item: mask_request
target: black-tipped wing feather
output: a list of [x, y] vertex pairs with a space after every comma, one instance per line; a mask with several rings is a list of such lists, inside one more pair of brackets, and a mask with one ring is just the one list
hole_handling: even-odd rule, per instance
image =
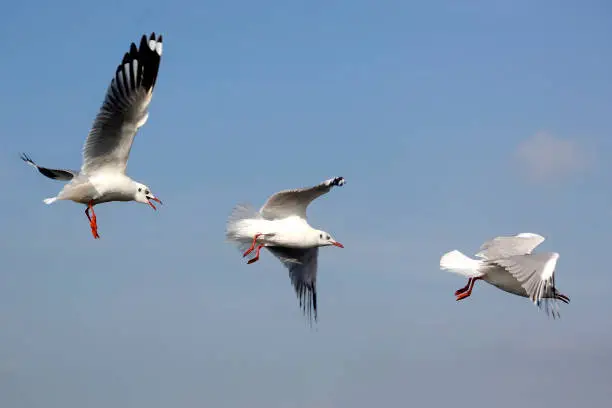
[[82, 171], [87, 174], [105, 167], [111, 167], [120, 172], [125, 172], [127, 162], [134, 138], [139, 128], [146, 123], [148, 115], [148, 109], [158, 74], [162, 51], [162, 36], [156, 37], [154, 32], [149, 38], [142, 36], [139, 47], [132, 43], [129, 51], [125, 54], [121, 63], [117, 68], [115, 75], [108, 88], [105, 99], [86, 140], [83, 149], [83, 160]]
[[317, 303], [316, 284], [318, 257], [318, 248], [300, 249], [295, 248], [273, 247], [266, 247], [270, 252], [278, 258], [289, 271], [290, 278], [293, 285], [301, 307], [304, 313], [310, 321], [317, 321]]
[[28, 164], [34, 167], [42, 174], [47, 177], [51, 179], [63, 181], [68, 181], [73, 179], [78, 174], [76, 171], [63, 169], [52, 169], [39, 166], [26, 154], [22, 154], [20, 158]]
[[501, 259], [490, 260], [489, 263], [503, 268], [515, 278], [522, 286], [530, 299], [539, 307], [544, 306], [546, 313], [555, 317], [559, 316], [556, 303], [557, 299], [565, 303], [569, 303], [569, 298], [559, 293], [555, 286], [555, 278], [554, 271], [558, 254], [554, 253], [539, 253], [535, 254], [516, 255]]
[[519, 281], [521, 285], [525, 290], [532, 301], [536, 303], [543, 298], [552, 294], [553, 282], [554, 273], [546, 274], [550, 276], [542, 276], [547, 263], [551, 261], [551, 256], [546, 253], [540, 253], [538, 254], [520, 255], [489, 261], [493, 264], [499, 265]]

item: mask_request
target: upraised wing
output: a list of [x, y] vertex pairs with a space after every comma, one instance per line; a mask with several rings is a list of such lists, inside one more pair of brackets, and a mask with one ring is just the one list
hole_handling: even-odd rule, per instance
[[42, 167], [36, 164], [29, 156], [24, 153], [21, 155], [21, 159], [23, 160], [28, 164], [36, 168], [40, 173], [49, 178], [57, 180], [66, 181], [72, 180], [79, 173], [73, 170], [61, 169], [53, 169]]
[[148, 109], [157, 77], [162, 53], [162, 36], [156, 37], [153, 32], [148, 39], [143, 34], [138, 49], [133, 42], [129, 51], [124, 56], [107, 91], [106, 96], [83, 147], [83, 161], [81, 172], [90, 174], [103, 168], [108, 168], [124, 174], [134, 138], [139, 128], [146, 123], [148, 116]]
[[316, 283], [318, 260], [318, 247], [306, 249], [289, 248], [281, 247], [265, 247], [273, 254], [288, 268], [290, 277], [303, 312], [310, 322], [317, 321], [317, 304]]
[[514, 236], [505, 236], [497, 237], [484, 243], [480, 248], [480, 252], [477, 253], [476, 256], [487, 260], [492, 260], [510, 257], [511, 256], [529, 254], [546, 239], [542, 236], [534, 233], [521, 233]]
[[344, 177], [337, 177], [325, 181], [317, 186], [306, 188], [281, 191], [271, 196], [260, 210], [262, 217], [268, 220], [280, 219], [292, 216], [297, 216], [306, 219], [306, 209], [311, 202], [318, 197], [330, 191], [333, 186], [342, 186], [345, 182]]

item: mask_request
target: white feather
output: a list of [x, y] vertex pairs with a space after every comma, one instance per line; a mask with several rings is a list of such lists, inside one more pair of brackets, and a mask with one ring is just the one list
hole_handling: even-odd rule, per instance
[[483, 274], [480, 269], [484, 262], [472, 259], [457, 250], [453, 250], [443, 255], [440, 260], [440, 268], [446, 270], [456, 273], [469, 278], [478, 277], [482, 276]]

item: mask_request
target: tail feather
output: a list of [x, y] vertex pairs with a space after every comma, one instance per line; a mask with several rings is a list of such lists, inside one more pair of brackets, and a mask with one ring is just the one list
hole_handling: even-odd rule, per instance
[[483, 275], [479, 268], [482, 266], [482, 261], [471, 259], [456, 249], [443, 255], [440, 260], [440, 268], [446, 270], [471, 278], [478, 277]]
[[240, 204], [235, 206], [226, 223], [226, 238], [228, 241], [232, 241], [238, 244], [242, 248], [244, 244], [244, 240], [247, 235], [245, 232], [248, 223], [242, 222], [248, 220], [257, 220], [262, 219], [262, 217], [258, 210], [249, 204]]
[[50, 197], [52, 198], [47, 198], [42, 201], [46, 204], [49, 205], [53, 203], [57, 200], [57, 197]]

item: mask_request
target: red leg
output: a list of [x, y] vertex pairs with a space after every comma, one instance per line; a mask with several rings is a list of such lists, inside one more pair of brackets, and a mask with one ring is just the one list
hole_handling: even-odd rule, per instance
[[[89, 220], [92, 233], [92, 234], [95, 239], [99, 239], [101, 237], [98, 235], [97, 228], [97, 220], [94, 209], [93, 208], [93, 201], [90, 201], [87, 208], [86, 207], [85, 213]], [[91, 211], [91, 215], [90, 217], [89, 211]]]
[[467, 290], [462, 292], [457, 295], [456, 301], [458, 301], [470, 296], [474, 285], [477, 280], [482, 279], [478, 277], [474, 278], [470, 278], [470, 279]]
[[245, 257], [252, 252], [255, 248], [257, 238], [263, 234], [259, 233], [254, 236], [254, 237], [251, 245], [249, 249], [248, 249], [243, 253], [243, 257]]
[[255, 257], [251, 259], [246, 263], [249, 264], [256, 262], [259, 259], [261, 247], [262, 249], [264, 246], [265, 245], [261, 244], [257, 246], [256, 253]]
[[457, 290], [455, 293], [455, 296], [457, 296], [464, 292], [468, 290], [472, 282], [472, 278], [469, 278], [468, 282], [465, 287], [462, 288]]

